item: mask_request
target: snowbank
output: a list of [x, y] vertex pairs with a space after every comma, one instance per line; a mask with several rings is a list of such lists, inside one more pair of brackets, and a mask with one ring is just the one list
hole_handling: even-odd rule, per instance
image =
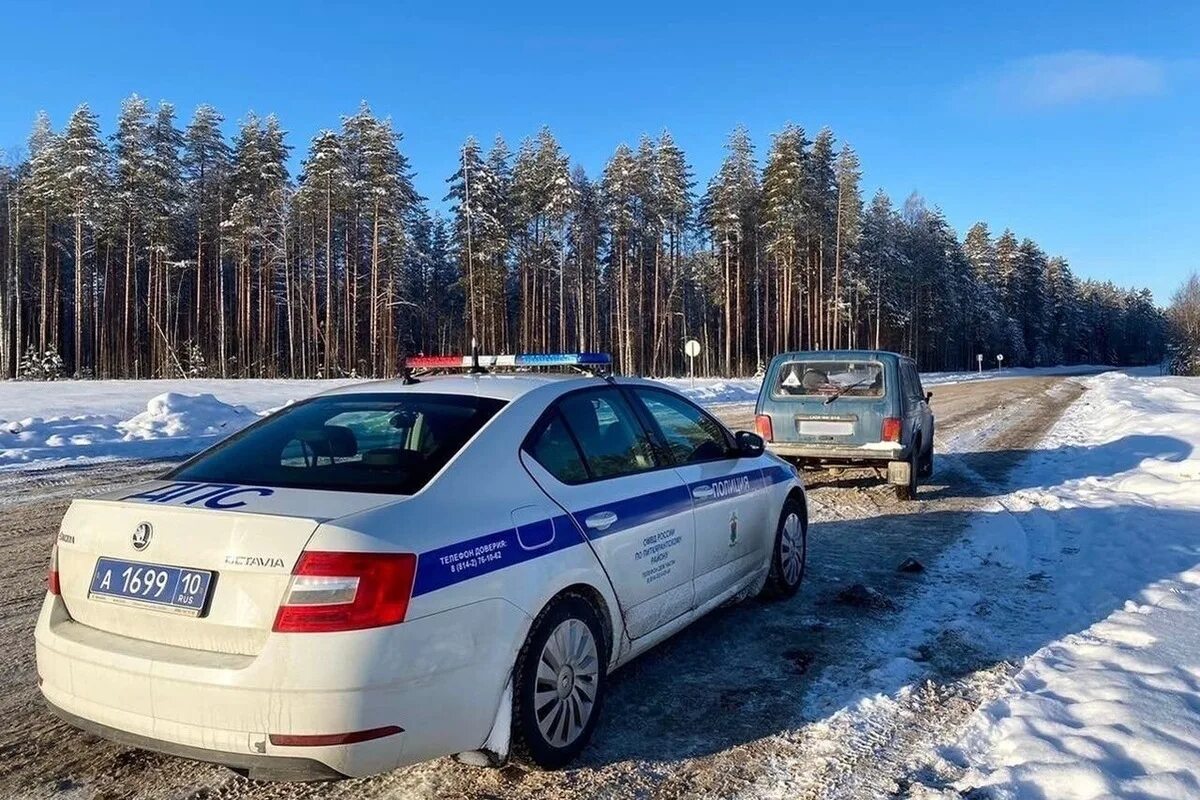
[[942, 372], [921, 373], [922, 386], [941, 385], [986, 380], [1041, 376], [1066, 375], [1088, 375], [1113, 370], [1115, 367], [1098, 365], [1085, 365], [1027, 368], [1008, 368], [997, 370], [993, 361], [990, 367], [980, 371]]
[[1010, 648], [1018, 652], [1036, 643], [1006, 694], [979, 711], [949, 760], [965, 771], [955, 787], [991, 798], [1200, 797], [1200, 380], [1184, 378], [1137, 378], [1113, 372], [1087, 380], [1091, 390], [1069, 410], [1045, 442], [1025, 463], [1025, 489], [1007, 505], [1021, 517], [1022, 536], [1000, 523], [976, 532], [975, 554], [1030, 570], [1046, 593], [1029, 628], [1008, 631]]
[[226, 404], [210, 394], [190, 395], [174, 392], [167, 392], [149, 399], [143, 411], [124, 421], [111, 414], [47, 417], [28, 417], [16, 420], [0, 421], [0, 466], [50, 460], [97, 458], [161, 458], [190, 454], [254, 421], [259, 415], [246, 406]]
[[[0, 382], [0, 469], [14, 465], [97, 459], [166, 458], [192, 454], [252, 422], [258, 415], [313, 394], [353, 382], [349, 380], [223, 379], [172, 380]], [[705, 405], [755, 402], [762, 378], [713, 379], [667, 378], [662, 381]], [[999, 377], [994, 373], [930, 373], [922, 378], [929, 385]], [[1003, 376], [1070, 373], [1096, 368], [1005, 369]]]

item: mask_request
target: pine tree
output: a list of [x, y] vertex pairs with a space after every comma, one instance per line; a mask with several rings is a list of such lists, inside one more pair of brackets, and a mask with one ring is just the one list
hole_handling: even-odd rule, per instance
[[53, 132], [48, 115], [41, 111], [29, 139], [30, 160], [24, 192], [26, 213], [33, 223], [33, 241], [40, 251], [40, 290], [37, 304], [38, 322], [38, 352], [47, 352], [58, 348], [57, 327], [59, 286], [57, 280], [57, 271], [51, 267], [51, 254], [54, 250], [55, 226], [64, 205], [62, 186], [62, 149], [60, 137]]
[[[788, 350], [800, 344], [803, 316], [798, 271], [801, 254], [805, 214], [807, 141], [801, 127], [789, 125], [773, 137], [762, 178], [763, 226], [766, 234], [765, 251], [774, 267], [774, 279], [763, 286], [762, 291], [767, 307], [773, 310], [777, 325], [766, 332], [770, 351]], [[762, 353], [756, 350], [756, 360], [762, 360]]]
[[619, 367], [628, 372], [636, 371], [633, 343], [633, 331], [634, 321], [630, 319], [634, 305], [631, 298], [634, 254], [633, 243], [636, 236], [636, 163], [633, 151], [625, 144], [620, 144], [604, 169], [600, 183], [600, 204], [602, 221], [610, 233], [608, 253], [607, 279], [610, 302], [609, 339]]
[[723, 270], [721, 303], [723, 311], [720, 327], [723, 341], [723, 368], [727, 375], [744, 371], [744, 353], [740, 333], [744, 323], [743, 290], [744, 261], [753, 263], [757, 249], [758, 209], [761, 201], [757, 170], [752, 143], [746, 128], [738, 127], [726, 144], [727, 154], [717, 174], [710, 183], [702, 205], [702, 218], [709, 232], [715, 253], [719, 249]]
[[108, 187], [107, 151], [101, 139], [98, 118], [84, 103], [72, 114], [63, 133], [60, 156], [63, 170], [62, 180], [64, 199], [73, 219], [73, 235], [74, 251], [73, 264], [74, 286], [72, 304], [74, 309], [73, 324], [73, 346], [69, 361], [75, 374], [81, 374], [94, 364], [84, 350], [84, 316], [87, 300], [84, 295], [85, 273], [89, 285], [96, 280], [94, 264], [89, 268], [84, 264], [85, 250], [89, 249], [85, 236], [94, 234]]
[[230, 167], [231, 151], [220, 129], [224, 119], [212, 106], [200, 104], [185, 132], [182, 160], [185, 178], [186, 214], [190, 227], [190, 238], [195, 244], [195, 273], [193, 287], [194, 312], [191, 335], [193, 343], [206, 362], [214, 351], [218, 325], [214, 324], [219, 271], [223, 271], [223, 252], [220, 226], [225, 214], [224, 202]]
[[145, 101], [135, 94], [123, 102], [114, 137], [115, 165], [115, 195], [125, 248], [120, 343], [121, 361], [119, 367], [123, 374], [142, 377], [143, 357], [140, 306], [137, 299], [145, 284], [139, 280], [137, 257], [142, 245], [141, 241], [146, 219], [151, 215], [152, 147], [149, 110]]
[[[300, 189], [313, 216], [314, 243], [312, 267], [316, 270], [318, 262], [315, 246], [316, 229], [321, 229], [324, 240], [321, 262], [323, 266], [323, 293], [324, 307], [320, 333], [324, 354], [322, 373], [323, 377], [333, 377], [341, 368], [337, 344], [334, 313], [338, 301], [339, 259], [335, 249], [335, 242], [340, 243], [339, 228], [349, 193], [347, 169], [340, 137], [332, 131], [326, 130], [319, 133], [313, 140], [306, 160]], [[316, 304], [314, 300], [314, 327], [316, 324]]]
[[[858, 295], [857, 291], [851, 293], [852, 301], [846, 297], [845, 288], [854, 281], [843, 282], [843, 270], [853, 277], [857, 265], [855, 260], [861, 231], [862, 201], [859, 186], [861, 174], [859, 160], [853, 149], [848, 145], [843, 145], [835, 166], [835, 180], [837, 187], [837, 199], [835, 217], [835, 257], [833, 297], [832, 347], [841, 347], [843, 342], [842, 322], [844, 309], [849, 309], [851, 320], [856, 312]], [[851, 339], [848, 332], [845, 339]]]

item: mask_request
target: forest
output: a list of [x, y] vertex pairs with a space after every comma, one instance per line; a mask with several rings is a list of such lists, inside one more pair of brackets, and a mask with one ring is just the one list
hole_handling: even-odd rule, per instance
[[184, 125], [168, 102], [153, 106], [137, 95], [124, 100], [114, 130], [106, 134], [85, 103], [57, 131], [46, 114], [38, 114], [25, 148], [0, 162], [0, 377], [30, 378], [389, 376], [408, 354], [462, 352], [474, 338], [484, 352], [609, 351], [623, 373], [663, 376], [684, 372], [683, 340], [696, 337], [703, 345], [696, 374], [750, 375], [780, 350], [828, 347], [879, 347], [913, 355], [924, 370], [975, 368], [976, 354], [1011, 365], [1152, 363], [1165, 355], [1167, 326], [1149, 291], [1077, 278], [1066, 261], [1011, 231], [979, 221], [960, 238], [939, 209], [915, 193], [897, 205], [882, 190], [864, 198], [858, 155], [826, 127], [812, 135], [790, 123], [774, 134], [760, 160], [747, 129], [732, 131], [718, 172], [702, 184], [669, 132], [618, 145], [598, 175], [573, 164], [548, 127], [510, 149], [504, 140], [463, 142], [443, 199], [419, 197], [399, 129], [364, 105], [309, 141], [297, 175], [288, 170], [293, 145], [277, 117], [247, 114], [228, 138], [222, 113], [202, 104]]

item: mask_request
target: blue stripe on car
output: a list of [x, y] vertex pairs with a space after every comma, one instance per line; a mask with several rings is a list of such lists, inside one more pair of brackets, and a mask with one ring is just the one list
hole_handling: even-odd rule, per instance
[[569, 517], [563, 514], [553, 518], [554, 536], [546, 545], [530, 549], [522, 545], [515, 527], [487, 534], [420, 554], [412, 593], [414, 597], [574, 546], [582, 543], [583, 539]]
[[[522, 538], [514, 527], [486, 534], [419, 554], [412, 596], [418, 596], [505, 568], [557, 552], [584, 542], [584, 534], [594, 540], [681, 513], [692, 505], [695, 488], [728, 482], [734, 486], [744, 478], [748, 480], [748, 489], [723, 496], [742, 494], [792, 479], [794, 474], [789, 467], [776, 465], [715, 479], [703, 480], [618, 500], [553, 518], [553, 538], [546, 537], [541, 525], [535, 523], [536, 531], [526, 531]], [[585, 520], [594, 513], [611, 512], [618, 517], [606, 530], [588, 530]], [[697, 504], [704, 505], [724, 497], [696, 498]], [[546, 544], [530, 548], [531, 532], [533, 541], [550, 538]]]

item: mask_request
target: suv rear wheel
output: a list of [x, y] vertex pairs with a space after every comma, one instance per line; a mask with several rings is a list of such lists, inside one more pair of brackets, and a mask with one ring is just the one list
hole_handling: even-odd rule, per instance
[[920, 448], [919, 440], [913, 447], [909, 457], [909, 481], [905, 484], [900, 484], [896, 486], [896, 495], [899, 500], [904, 501], [915, 500], [918, 488], [918, 477], [921, 465], [921, 459], [919, 454]]

